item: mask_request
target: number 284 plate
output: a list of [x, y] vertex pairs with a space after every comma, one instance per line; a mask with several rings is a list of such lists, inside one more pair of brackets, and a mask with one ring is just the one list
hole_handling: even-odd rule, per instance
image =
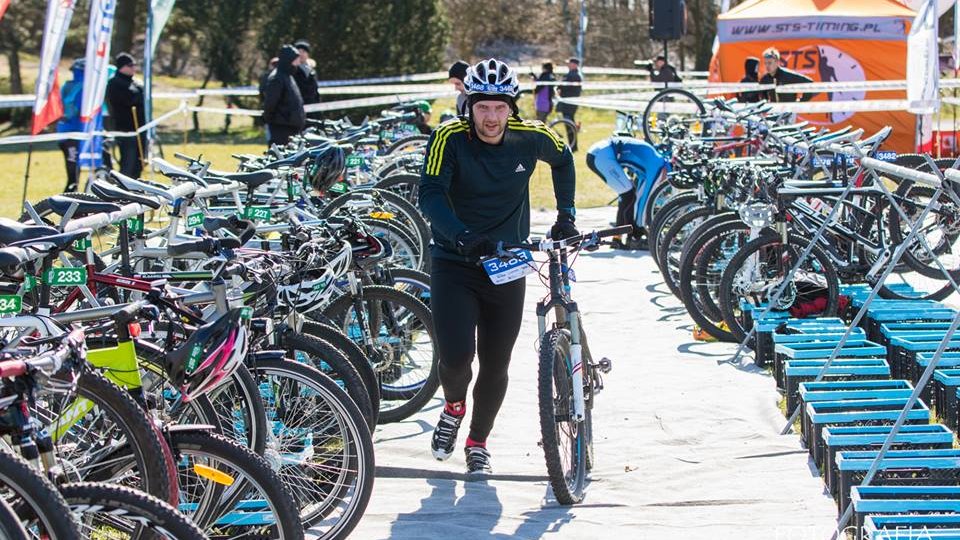
[[514, 258], [507, 260], [496, 258], [485, 259], [482, 263], [484, 269], [493, 283], [497, 285], [503, 284], [520, 279], [529, 274], [535, 271], [534, 261], [530, 250], [515, 249], [511, 249], [510, 252], [514, 254]]

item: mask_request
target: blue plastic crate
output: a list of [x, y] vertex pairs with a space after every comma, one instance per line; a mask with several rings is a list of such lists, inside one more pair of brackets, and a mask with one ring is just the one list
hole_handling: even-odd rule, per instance
[[[932, 486], [957, 485], [960, 481], [960, 449], [935, 449], [931, 450], [890, 450], [881, 461], [872, 482], [875, 486], [896, 485], [919, 486]], [[868, 451], [846, 451], [838, 453], [836, 462], [839, 471], [838, 494], [838, 507], [842, 511], [850, 501], [851, 488], [860, 484], [879, 453], [874, 450]]]
[[[823, 380], [851, 380], [889, 378], [890, 374], [889, 366], [886, 360], [881, 358], [837, 358], [830, 365], [823, 374]], [[815, 380], [825, 366], [827, 359], [816, 359], [814, 360], [790, 360], [785, 363], [783, 373], [783, 389], [788, 415], [799, 405], [799, 387], [801, 383]]]

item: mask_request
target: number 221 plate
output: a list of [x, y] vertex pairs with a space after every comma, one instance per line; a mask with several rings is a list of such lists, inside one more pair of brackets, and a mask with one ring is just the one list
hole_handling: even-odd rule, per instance
[[493, 283], [497, 285], [503, 284], [520, 279], [529, 274], [535, 271], [534, 262], [530, 250], [512, 249], [508, 250], [516, 256], [512, 259], [506, 260], [495, 258], [486, 259], [482, 263], [484, 269]]

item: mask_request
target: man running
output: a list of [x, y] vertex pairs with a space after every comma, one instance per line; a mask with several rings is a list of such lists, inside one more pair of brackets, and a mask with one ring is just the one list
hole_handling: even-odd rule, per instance
[[521, 279], [501, 285], [494, 285], [477, 262], [494, 254], [497, 241], [524, 242], [529, 234], [529, 181], [538, 160], [550, 164], [559, 217], [551, 230], [551, 238], [560, 239], [579, 234], [574, 224], [575, 168], [572, 153], [559, 137], [540, 122], [520, 120], [515, 99], [520, 88], [515, 72], [503, 62], [491, 58], [470, 67], [464, 79], [470, 115], [446, 122], [435, 130], [429, 141], [421, 179], [420, 206], [430, 221], [433, 231], [431, 286], [431, 304], [440, 359], [439, 376], [446, 402], [432, 438], [432, 454], [441, 461], [450, 458], [456, 446], [458, 430], [466, 412], [466, 392], [472, 377], [471, 366], [475, 352], [480, 362], [473, 394], [473, 412], [465, 448], [467, 473], [488, 473], [492, 471], [486, 442], [506, 392], [511, 352], [520, 329], [526, 283]]

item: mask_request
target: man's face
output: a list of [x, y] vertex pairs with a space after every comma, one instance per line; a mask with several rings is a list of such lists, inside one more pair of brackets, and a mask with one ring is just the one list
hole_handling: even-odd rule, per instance
[[666, 64], [665, 60], [658, 59], [655, 61], [656, 69], [658, 70], [662, 69], [665, 64]]
[[475, 128], [480, 136], [485, 139], [492, 140], [499, 140], [504, 133], [511, 110], [510, 105], [502, 101], [484, 100], [474, 104], [472, 108], [472, 116]]
[[458, 78], [454, 77], [449, 77], [449, 81], [454, 87], [456, 91], [462, 94], [465, 93], [465, 89], [463, 81]]
[[576, 63], [572, 62], [568, 62], [567, 66], [570, 71], [578, 70], [580, 66]]
[[121, 73], [128, 76], [133, 76], [136, 72], [136, 64], [129, 64], [117, 70]]
[[309, 52], [304, 49], [298, 49], [299, 53], [299, 57], [301, 62], [306, 62], [309, 58]]
[[774, 57], [769, 57], [765, 56], [763, 60], [764, 60], [764, 64], [766, 73], [773, 75], [775, 74], [779, 67], [779, 60]]
[[299, 66], [302, 62], [302, 57], [300, 56], [297, 57], [292, 60], [292, 65], [295, 66]]

